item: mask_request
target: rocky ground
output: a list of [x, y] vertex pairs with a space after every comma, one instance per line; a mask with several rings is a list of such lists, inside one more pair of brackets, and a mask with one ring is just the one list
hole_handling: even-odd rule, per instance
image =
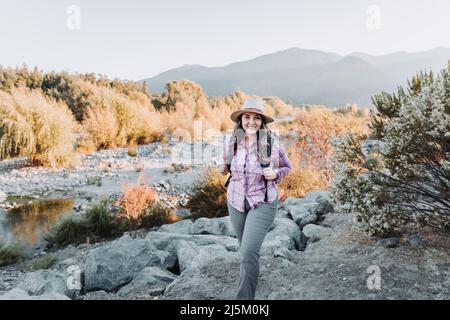
[[[448, 237], [429, 230], [405, 230], [403, 237], [379, 240], [367, 238], [355, 230], [348, 216], [342, 215], [328, 197], [326, 191], [309, 193], [304, 199], [289, 198], [279, 206], [275, 220], [261, 248], [260, 273], [256, 299], [450, 299], [450, 241]], [[188, 219], [153, 230], [142, 230], [126, 234], [118, 240], [90, 245], [70, 246], [58, 251], [48, 253], [57, 258], [56, 264], [48, 270], [34, 270], [32, 266], [38, 257], [20, 264], [0, 269], [0, 299], [136, 299], [234, 299], [239, 275], [239, 257], [238, 244], [228, 217], [211, 219], [201, 218], [194, 222]]]

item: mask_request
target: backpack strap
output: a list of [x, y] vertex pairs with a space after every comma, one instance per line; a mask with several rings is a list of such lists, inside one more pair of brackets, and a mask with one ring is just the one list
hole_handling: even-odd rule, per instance
[[[232, 176], [231, 171], [231, 159], [230, 161], [227, 157], [227, 167], [229, 174], [229, 176], [225, 184], [226, 189], [227, 188], [231, 179]], [[234, 149], [233, 158], [236, 154], [237, 150], [237, 136], [235, 136], [234, 147]]]

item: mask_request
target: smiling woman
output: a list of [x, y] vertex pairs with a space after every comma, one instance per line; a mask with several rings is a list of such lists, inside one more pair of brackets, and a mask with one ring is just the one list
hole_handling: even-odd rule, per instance
[[224, 165], [222, 173], [232, 172], [227, 192], [227, 203], [230, 219], [237, 236], [240, 247], [240, 275], [239, 286], [236, 299], [254, 299], [259, 272], [259, 252], [263, 241], [274, 219], [278, 202], [278, 196], [275, 184], [279, 182], [291, 170], [291, 166], [283, 147], [267, 128], [267, 123], [275, 121], [264, 112], [264, 103], [261, 98], [246, 100], [242, 109], [232, 113], [230, 117], [237, 124], [228, 144], [224, 142]]

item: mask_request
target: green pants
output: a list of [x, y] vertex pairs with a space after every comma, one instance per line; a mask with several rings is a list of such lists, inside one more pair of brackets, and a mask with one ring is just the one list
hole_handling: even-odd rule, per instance
[[239, 242], [240, 262], [240, 274], [239, 283], [236, 300], [253, 300], [254, 298], [259, 275], [259, 267], [260, 249], [264, 239], [269, 229], [273, 222], [277, 208], [278, 200], [276, 199], [271, 203], [264, 203], [246, 213], [238, 211], [228, 202], [228, 210], [231, 222], [236, 233]]

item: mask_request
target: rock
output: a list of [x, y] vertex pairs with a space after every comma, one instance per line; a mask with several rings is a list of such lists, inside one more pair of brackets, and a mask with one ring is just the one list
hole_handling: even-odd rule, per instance
[[34, 296], [30, 296], [26, 291], [19, 288], [15, 288], [9, 291], [8, 291], [2, 295], [0, 295], [0, 300], [70, 300], [70, 298], [62, 294], [53, 292], [45, 294]]
[[2, 295], [0, 295], [0, 300], [26, 300], [30, 299], [30, 297], [28, 293], [24, 290], [19, 288], [15, 288], [8, 291]]
[[291, 216], [292, 216], [292, 220], [299, 226], [302, 222], [302, 220], [309, 216], [311, 213], [305, 207], [301, 206], [287, 206], [287, 209]]
[[277, 210], [275, 217], [276, 218], [290, 218], [290, 214], [288, 210], [284, 207], [278, 207]]
[[157, 250], [150, 241], [143, 239], [132, 239], [128, 234], [117, 240], [100, 247], [90, 250], [85, 263], [85, 285], [87, 290], [103, 289], [108, 290], [114, 290], [129, 282], [143, 269], [150, 266], [159, 266], [164, 268], [173, 267], [176, 262], [176, 257], [168, 252]]
[[381, 246], [388, 248], [395, 248], [399, 246], [400, 242], [400, 238], [396, 237], [390, 237], [392, 238], [387, 238], [379, 240], [377, 243]]
[[325, 215], [334, 211], [334, 207], [333, 206], [329, 201], [325, 199], [321, 199], [319, 203], [314, 207], [309, 209], [309, 211], [319, 217], [319, 218]]
[[224, 247], [229, 251], [238, 251], [239, 245], [237, 239], [231, 237], [214, 235], [190, 235], [169, 233], [165, 232], [152, 231], [147, 234], [146, 239], [150, 241], [158, 250], [168, 251], [176, 255], [176, 242], [180, 240], [193, 241], [199, 246], [203, 246], [213, 244], [218, 244]]
[[20, 289], [25, 290], [28, 294], [33, 296], [46, 294], [53, 293], [58, 293], [63, 294], [70, 297], [74, 297], [79, 290], [73, 289], [69, 289], [67, 285], [67, 279], [65, 276], [58, 273], [46, 270], [39, 270], [33, 272], [27, 273], [24, 278], [18, 283], [16, 287]]
[[176, 275], [175, 275], [164, 269], [157, 267], [147, 267], [142, 270], [130, 283], [120, 289], [117, 294], [121, 296], [147, 296], [158, 295], [163, 293], [167, 285], [176, 279]]
[[299, 229], [303, 229], [305, 225], [316, 223], [318, 220], [318, 216], [315, 214], [310, 214], [301, 220], [298, 225], [301, 228]]
[[427, 243], [421, 236], [417, 235], [413, 235], [409, 237], [408, 241], [411, 246], [416, 247], [421, 247], [425, 245]]
[[275, 218], [273, 223], [266, 236], [262, 245], [261, 252], [262, 255], [267, 255], [277, 257], [279, 256], [287, 258], [291, 255], [286, 251], [293, 250], [303, 250], [306, 246], [306, 238], [303, 233], [299, 228], [292, 220], [285, 218]]
[[225, 256], [228, 252], [222, 245], [214, 244], [202, 246], [197, 246], [194, 241], [190, 241], [181, 240], [177, 242], [176, 248], [179, 266], [181, 273], [188, 269], [193, 268], [197, 268], [200, 266], [207, 264], [211, 261], [215, 261], [219, 258]]
[[323, 238], [328, 236], [332, 233], [332, 229], [312, 224], [308, 224], [302, 230], [304, 234], [308, 239], [308, 243], [311, 242], [313, 243], [318, 241]]
[[158, 230], [160, 232], [164, 232], [182, 234], [189, 234], [193, 223], [191, 220], [183, 220], [170, 224], [165, 224], [161, 226]]
[[328, 213], [325, 217], [320, 223], [320, 225], [327, 227], [334, 227], [341, 226], [347, 223], [351, 222], [351, 217], [348, 215], [343, 214], [339, 213]]
[[201, 218], [197, 219], [191, 227], [190, 234], [208, 234], [229, 236], [234, 237], [236, 236], [230, 220], [229, 216], [218, 218], [208, 219], [210, 218]]
[[190, 210], [185, 208], [180, 208], [182, 209], [176, 209], [176, 215], [184, 219], [185, 218], [187, 218], [191, 216], [191, 214]]
[[111, 293], [107, 293], [106, 291], [102, 290], [97, 290], [99, 291], [94, 291], [86, 293], [86, 295], [82, 296], [81, 299], [86, 300], [115, 300], [116, 298], [115, 294]]

